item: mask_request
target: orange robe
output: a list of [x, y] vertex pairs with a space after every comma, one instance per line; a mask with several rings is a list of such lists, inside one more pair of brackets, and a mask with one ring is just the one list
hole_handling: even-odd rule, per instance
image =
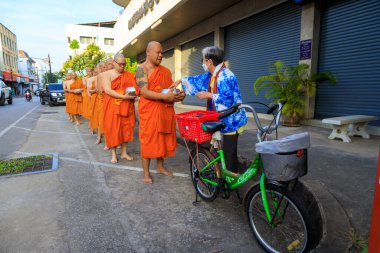
[[[72, 104], [71, 113], [72, 114], [77, 115], [81, 115], [82, 113], [82, 104], [83, 100], [82, 95], [81, 93], [75, 94], [77, 93], [71, 93]], [[70, 86], [70, 90], [79, 89], [83, 89], [83, 83], [81, 79], [76, 79]]]
[[[70, 114], [72, 114], [72, 106], [73, 100], [72, 93], [68, 92], [65, 92], [66, 106], [66, 112]], [[73, 83], [72, 83], [69, 85], [71, 89], [71, 87]]]
[[[177, 143], [176, 142], [176, 138], [174, 112], [174, 107], [173, 103], [169, 103], [159, 100], [150, 100], [143, 97], [140, 97], [138, 104], [139, 128], [139, 135], [141, 147], [141, 158], [156, 158], [174, 156]], [[166, 68], [160, 65], [159, 65], [150, 76], [148, 80], [148, 89], [152, 91], [159, 92], [173, 84], [171, 72]]]
[[98, 91], [97, 100], [96, 108], [97, 112], [98, 122], [97, 128], [100, 133], [102, 134], [104, 133], [103, 128], [103, 104], [104, 96], [103, 91]]
[[87, 85], [84, 85], [83, 93], [82, 94], [83, 98], [82, 115], [84, 118], [89, 119], [90, 119], [90, 114], [89, 110], [90, 100], [91, 97], [88, 95], [87, 90]]
[[[133, 136], [135, 124], [135, 113], [134, 100], [130, 100], [118, 99], [112, 97], [104, 93], [104, 100], [103, 109], [104, 113], [103, 128], [107, 147], [111, 148], [116, 147], [121, 144], [125, 142], [129, 142], [133, 141]], [[126, 92], [126, 88], [132, 86], [136, 88], [137, 86], [136, 81], [134, 75], [126, 71], [120, 75], [112, 81], [111, 88], [120, 94], [124, 95]]]
[[[98, 119], [97, 102], [98, 104], [97, 97], [98, 96], [97, 92], [91, 94], [90, 107], [89, 112], [90, 110], [90, 125], [91, 129], [97, 129], [98, 127], [99, 121], [98, 123]], [[95, 80], [94, 82], [93, 80], [91, 89], [93, 90], [95, 87]]]

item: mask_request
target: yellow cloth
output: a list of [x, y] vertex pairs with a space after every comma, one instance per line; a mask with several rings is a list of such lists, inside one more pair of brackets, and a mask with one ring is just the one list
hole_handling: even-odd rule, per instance
[[222, 133], [225, 135], [234, 135], [242, 133], [244, 130], [245, 132], [246, 126], [245, 124], [244, 126], [240, 127], [237, 131], [226, 133]]

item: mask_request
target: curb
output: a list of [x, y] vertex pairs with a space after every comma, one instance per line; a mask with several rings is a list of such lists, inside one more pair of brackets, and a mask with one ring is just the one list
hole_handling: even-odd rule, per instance
[[346, 239], [344, 233], [348, 231], [351, 227], [349, 219], [346, 213], [341, 205], [333, 195], [329, 191], [325, 185], [318, 180], [307, 179], [302, 181], [305, 187], [308, 188], [315, 198], [318, 204], [322, 218], [323, 226], [323, 234], [321, 239], [317, 247], [311, 252], [318, 253], [345, 252], [350, 248], [351, 244], [347, 238]]

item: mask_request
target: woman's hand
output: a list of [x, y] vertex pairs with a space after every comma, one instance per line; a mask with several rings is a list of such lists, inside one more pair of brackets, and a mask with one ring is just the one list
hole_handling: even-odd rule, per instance
[[173, 83], [169, 88], [170, 89], [174, 89], [180, 84], [182, 80], [180, 79], [179, 79], [174, 82]]
[[174, 98], [174, 102], [179, 102], [184, 100], [186, 96], [185, 92], [183, 91], [178, 92], [180, 93], [175, 94]]
[[212, 99], [213, 94], [209, 92], [201, 91], [202, 92], [198, 92], [196, 95], [198, 99]]

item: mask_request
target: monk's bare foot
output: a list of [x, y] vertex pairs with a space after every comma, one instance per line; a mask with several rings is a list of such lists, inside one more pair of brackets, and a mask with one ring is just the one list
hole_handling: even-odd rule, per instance
[[159, 168], [157, 170], [158, 175], [159, 174], [164, 174], [166, 176], [173, 176], [173, 172], [163, 167]]
[[82, 123], [79, 122], [76, 122], [75, 125], [78, 126]]
[[125, 159], [129, 161], [132, 161], [134, 158], [131, 156], [127, 154], [122, 154], [120, 157], [123, 159]]
[[111, 162], [111, 163], [116, 164], [118, 161], [116, 157], [112, 157]]
[[97, 139], [95, 143], [97, 145], [101, 143], [101, 139]]
[[144, 184], [150, 185], [148, 184], [153, 184], [152, 178], [148, 177], [149, 178], [144, 178], [143, 180]]
[[108, 150], [110, 149], [106, 146], [104, 146], [104, 150]]

